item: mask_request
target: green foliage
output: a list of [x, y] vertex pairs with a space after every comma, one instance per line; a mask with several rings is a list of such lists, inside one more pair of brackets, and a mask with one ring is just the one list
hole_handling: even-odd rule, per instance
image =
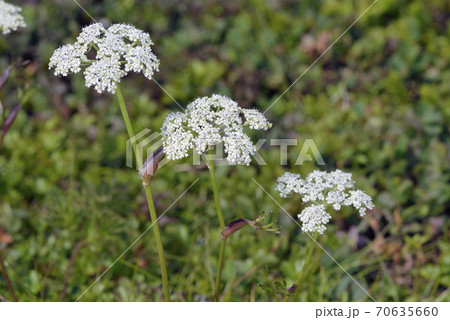
[[[276, 101], [267, 114], [274, 126], [266, 135], [256, 134], [254, 138], [298, 138], [298, 146], [289, 146], [288, 166], [279, 166], [280, 150], [266, 142], [260, 152], [267, 166], [218, 166], [216, 172], [226, 224], [238, 218], [255, 220], [262, 211], [273, 213], [284, 234], [276, 236], [246, 228], [229, 238], [223, 275], [224, 301], [281, 301], [283, 297], [257, 287], [261, 283], [274, 292], [285, 292], [287, 283], [293, 283], [305, 264], [307, 237], [252, 179], [262, 185], [294, 218], [302, 209], [299, 201], [281, 199], [274, 190], [277, 177], [287, 170], [305, 174], [318, 167], [310, 161], [299, 167], [293, 166], [305, 140], [313, 138], [327, 166], [318, 169], [340, 169], [352, 172], [358, 186], [373, 197], [376, 209], [363, 220], [350, 210], [333, 218], [335, 222], [318, 241], [378, 301], [449, 301], [449, 234], [450, 172], [449, 168], [450, 80], [450, 30], [448, 22], [449, 1], [378, 1], [284, 96], [276, 100], [373, 1], [226, 1], [189, 3], [178, 1], [85, 0], [82, 4], [94, 18], [105, 23], [127, 22], [151, 33], [162, 68], [154, 77], [183, 107], [198, 96], [215, 92], [229, 95], [243, 106], [264, 110]], [[0, 151], [0, 250], [20, 301], [60, 301], [67, 276], [66, 301], [77, 299], [149, 226], [145, 199], [136, 170], [125, 167], [126, 133], [114, 95], [98, 95], [84, 86], [82, 74], [57, 79], [48, 69], [48, 59], [57, 46], [74, 40], [83, 26], [92, 22], [73, 1], [14, 1], [23, 6], [27, 28], [0, 38], [0, 74], [20, 56], [31, 63], [15, 68], [2, 92], [2, 118], [27, 95], [26, 100], [5, 136]], [[157, 213], [167, 212], [160, 220], [172, 298], [181, 301], [211, 301], [221, 237], [206, 166], [192, 166], [192, 159], [169, 163], [157, 171], [152, 183]], [[83, 296], [82, 301], [160, 301], [162, 296], [157, 253], [152, 232], [148, 232]], [[368, 297], [320, 248], [315, 249], [306, 278], [299, 284], [297, 297], [302, 301], [369, 301]], [[165, 116], [179, 106], [155, 83], [139, 75], [130, 75], [120, 84], [137, 133], [145, 127], [158, 132]], [[0, 295], [10, 299], [5, 280], [0, 275]], [[196, 179], [200, 178], [184, 196], [172, 204]]]
[[287, 288], [285, 279], [281, 282], [277, 281], [275, 281], [273, 285], [269, 283], [263, 284], [259, 284], [259, 287], [269, 293], [279, 295], [283, 297], [292, 297], [295, 292], [297, 287], [296, 285], [290, 286], [292, 287]]

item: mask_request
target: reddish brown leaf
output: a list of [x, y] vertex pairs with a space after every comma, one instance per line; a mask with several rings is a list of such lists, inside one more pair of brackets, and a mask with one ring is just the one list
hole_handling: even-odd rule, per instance
[[7, 245], [12, 243], [13, 241], [12, 236], [4, 231], [1, 227], [0, 229], [0, 245]]
[[400, 228], [402, 227], [402, 220], [400, 212], [400, 208], [397, 207], [394, 211], [393, 214], [394, 220], [397, 226]]
[[232, 234], [242, 228], [246, 225], [252, 223], [249, 220], [240, 218], [229, 223], [225, 228], [221, 234], [221, 236], [224, 240], [225, 239]]
[[295, 293], [297, 289], [297, 285], [295, 284], [294, 283], [291, 287], [287, 288], [287, 292], [291, 294]]
[[12, 68], [13, 67], [9, 66], [8, 67], [0, 76], [0, 90], [2, 90], [9, 78]]
[[165, 156], [163, 149], [163, 147], [159, 147], [152, 155], [150, 155], [144, 163], [142, 167], [139, 171], [139, 174], [144, 183], [144, 184], [148, 184], [151, 180], [157, 169], [159, 164], [163, 159]]

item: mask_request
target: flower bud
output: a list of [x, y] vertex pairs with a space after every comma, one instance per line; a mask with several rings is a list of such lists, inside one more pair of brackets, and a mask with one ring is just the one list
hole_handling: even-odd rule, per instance
[[159, 147], [158, 149], [149, 156], [142, 166], [139, 171], [139, 176], [143, 181], [143, 185], [148, 185], [150, 182], [155, 173], [158, 168], [159, 163], [164, 159], [165, 155], [164, 150], [163, 152], [163, 147]]
[[250, 220], [240, 218], [229, 223], [225, 228], [221, 234], [221, 236], [224, 240], [225, 239], [235, 232], [239, 230], [248, 224], [252, 223], [251, 222]]

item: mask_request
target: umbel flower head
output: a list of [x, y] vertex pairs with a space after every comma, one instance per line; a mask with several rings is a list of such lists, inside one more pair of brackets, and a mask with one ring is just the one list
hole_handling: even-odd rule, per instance
[[336, 170], [332, 172], [319, 171], [317, 170], [311, 173], [303, 180], [299, 174], [287, 173], [278, 178], [276, 190], [280, 192], [280, 196], [286, 198], [292, 195], [299, 195], [304, 203], [312, 203], [298, 215], [302, 225], [303, 232], [313, 232], [318, 231], [321, 235], [326, 229], [326, 224], [330, 221], [331, 217], [327, 210], [331, 207], [338, 212], [342, 206], [352, 206], [359, 211], [360, 215], [364, 216], [367, 210], [374, 207], [371, 197], [362, 191], [355, 188], [351, 173], [346, 173], [340, 170]]
[[161, 129], [161, 133], [164, 150], [168, 159], [174, 160], [186, 157], [193, 151], [202, 154], [206, 152], [215, 145], [223, 142], [224, 144], [228, 162], [234, 164], [242, 164], [249, 165], [251, 160], [250, 156], [254, 154], [256, 149], [249, 137], [245, 134], [243, 130], [246, 125], [251, 129], [260, 130], [266, 130], [272, 126], [263, 115], [258, 111], [254, 109], [246, 109], [239, 107], [237, 103], [229, 98], [221, 95], [214, 94], [210, 97], [206, 97], [198, 98], [187, 106], [186, 112], [177, 112], [169, 114], [166, 118]]
[[16, 30], [21, 27], [26, 27], [23, 17], [20, 13], [22, 9], [17, 6], [9, 4], [2, 0], [0, 0], [0, 29], [3, 34], [7, 34], [11, 32]]
[[[152, 79], [154, 72], [159, 70], [159, 61], [152, 51], [151, 47], [153, 43], [148, 33], [143, 32], [131, 25], [121, 24], [114, 24], [106, 30], [100, 22], [84, 27], [74, 44], [67, 44], [55, 50], [50, 60], [49, 69], [55, 68], [55, 75], [61, 75], [66, 76], [70, 73], [76, 73], [80, 72], [82, 67], [85, 66], [84, 74], [87, 87], [94, 87], [98, 94], [107, 91], [113, 94], [121, 78], [125, 76], [131, 71], [139, 73], [142, 72], [147, 79]], [[92, 59], [88, 58], [88, 54], [91, 50], [96, 51]]]

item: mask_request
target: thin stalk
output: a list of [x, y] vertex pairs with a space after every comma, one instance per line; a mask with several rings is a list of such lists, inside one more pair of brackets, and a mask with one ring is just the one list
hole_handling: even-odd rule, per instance
[[[225, 224], [221, 207], [220, 202], [218, 190], [215, 176], [215, 172], [214, 163], [212, 158], [212, 151], [209, 156], [208, 162], [209, 162], [208, 166], [210, 174], [214, 197], [216, 209], [220, 225], [221, 231], [225, 230]], [[226, 239], [222, 239], [218, 264], [217, 276], [215, 286], [214, 297], [214, 301], [218, 301], [219, 297], [220, 289], [221, 276], [225, 257], [226, 243]]]
[[18, 300], [13, 287], [11, 281], [9, 277], [3, 260], [2, 254], [0, 251], [0, 264], [3, 276], [4, 277], [9, 291], [13, 299], [13, 300], [17, 302]]
[[[157, 216], [150, 185], [144, 185], [147, 200], [150, 213], [150, 219], [153, 226], [152, 228], [155, 236], [160, 264], [162, 282], [163, 290], [165, 301], [170, 301], [170, 293], [168, 284], [168, 280], [166, 266], [164, 255], [164, 251], [161, 239], [159, 226], [157, 222]], [[129, 138], [132, 139], [134, 134], [129, 115], [124, 102], [123, 96], [119, 87], [117, 87], [116, 92], [120, 108], [125, 124], [128, 134]], [[142, 164], [142, 159], [138, 149], [133, 142], [132, 144], [133, 150], [135, 154], [138, 167], [141, 168], [143, 163]]]
[[222, 232], [225, 228], [225, 224], [222, 211], [220, 204], [220, 200], [215, 176], [215, 170], [212, 151], [210, 154], [208, 158], [208, 166], [210, 174], [213, 191], [216, 209], [220, 225], [221, 230]]
[[156, 211], [152, 195], [151, 188], [150, 184], [144, 186], [150, 212], [151, 219], [153, 224], [153, 230], [156, 240], [161, 272], [165, 301], [170, 301], [170, 294], [169, 290], [167, 273], [165, 260], [164, 255], [164, 251], [160, 235], [160, 231], [157, 219]]
[[[117, 86], [116, 92], [116, 96], [117, 96], [120, 108], [126, 128], [129, 138], [132, 139], [134, 135], [134, 133], [131, 122], [125, 103], [124, 99], [119, 86]], [[136, 148], [134, 143], [133, 142], [132, 146], [136, 156], [136, 160], [139, 168], [140, 167], [142, 166], [142, 162], [141, 155], [136, 153]]]
[[[218, 266], [217, 276], [215, 286], [214, 300], [216, 303], [219, 299], [220, 291], [220, 283], [223, 266], [225, 257], [225, 252], [227, 239], [222, 239], [221, 242], [220, 252]], [[231, 292], [232, 288], [230, 288]]]
[[[308, 250], [306, 259], [301, 271], [300, 272], [294, 283], [297, 285], [297, 289], [294, 295], [294, 302], [297, 298], [300, 290], [299, 285], [301, 280], [303, 280], [303, 278], [309, 265], [316, 242], [316, 240], [318, 236], [318, 232], [316, 231], [312, 240], [310, 246]], [[284, 300], [285, 301], [289, 300], [289, 296], [286, 296]]]

